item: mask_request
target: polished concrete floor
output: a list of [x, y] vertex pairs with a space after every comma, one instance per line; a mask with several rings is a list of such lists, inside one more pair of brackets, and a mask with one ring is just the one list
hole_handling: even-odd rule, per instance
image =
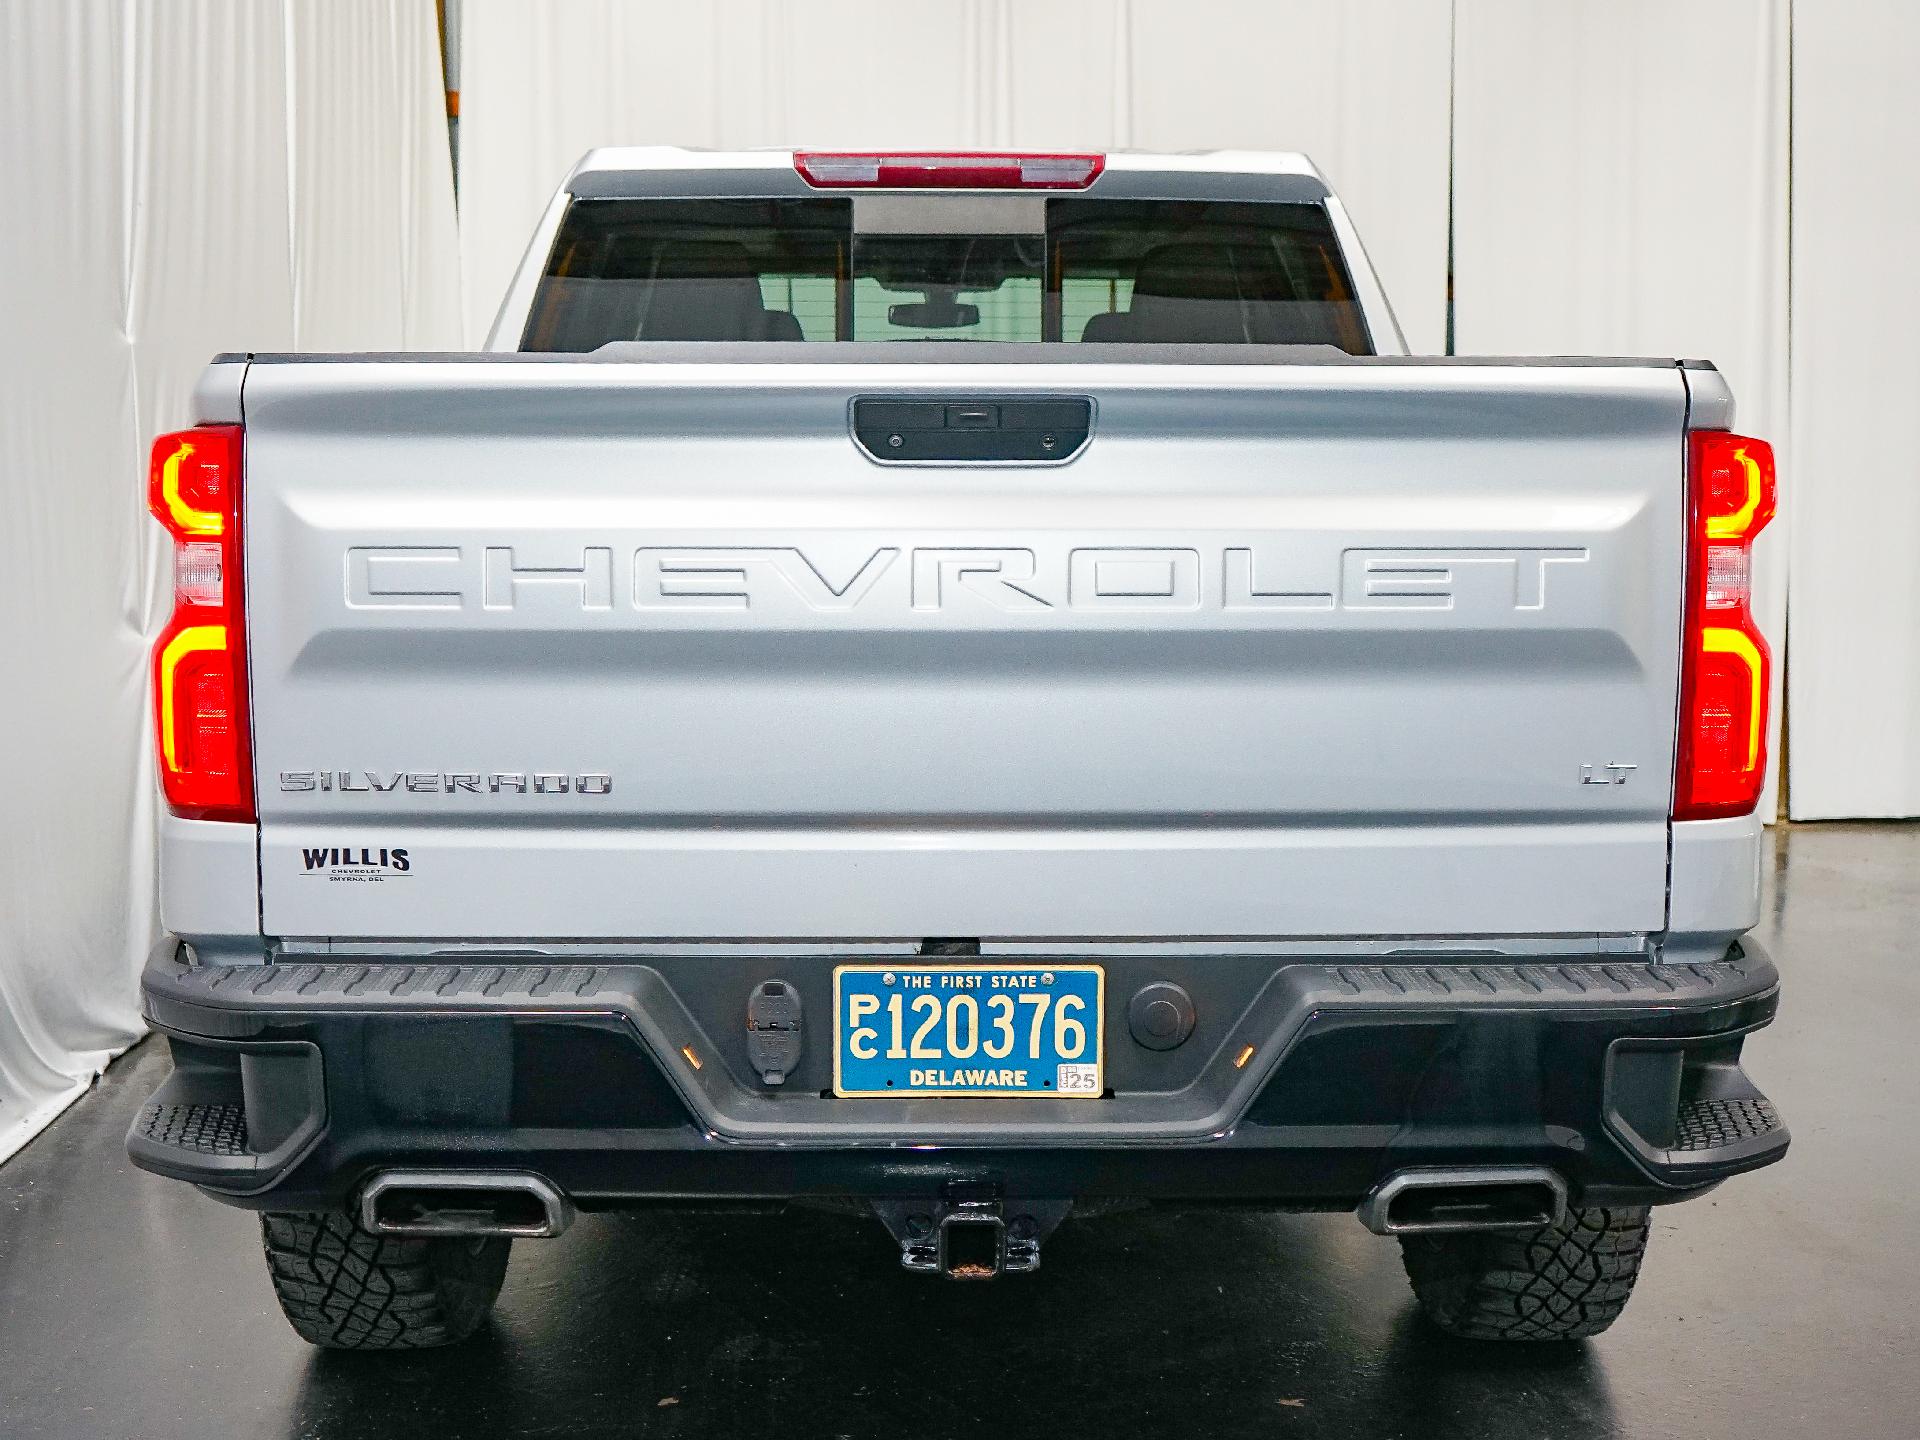
[[954, 1286], [903, 1275], [878, 1224], [807, 1213], [784, 1217], [587, 1217], [561, 1240], [520, 1245], [494, 1323], [464, 1348], [419, 1356], [326, 1355], [304, 1348], [284, 1325], [271, 1298], [253, 1218], [131, 1169], [120, 1147], [130, 1116], [166, 1068], [153, 1044], [132, 1052], [93, 1093], [0, 1171], [0, 1436], [221, 1440], [239, 1437], [751, 1436], [755, 1440], [985, 1436], [1684, 1437], [1691, 1440], [1920, 1435], [1920, 958], [1920, 827], [1799, 828], [1776, 837], [1764, 931], [1788, 980], [1780, 1020], [1749, 1045], [1750, 1070], [1780, 1103], [1796, 1139], [1786, 1163], [1659, 1214], [1648, 1271], [1624, 1320], [1589, 1344], [1489, 1350], [1444, 1341], [1416, 1320], [1394, 1248], [1346, 1218], [1144, 1212], [1070, 1225], [1049, 1243], [1044, 1271], [983, 1287]]

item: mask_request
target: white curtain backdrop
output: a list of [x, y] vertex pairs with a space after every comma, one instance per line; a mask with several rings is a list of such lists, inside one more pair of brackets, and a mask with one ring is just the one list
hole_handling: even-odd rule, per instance
[[[1787, 0], [1611, 0], [1604, 4], [1544, 5], [1534, 0], [1458, 0], [1455, 46], [1453, 215], [1456, 348], [1460, 353], [1654, 355], [1711, 359], [1734, 389], [1739, 427], [1773, 442], [1781, 467], [1783, 506], [1756, 549], [1756, 609], [1775, 656], [1771, 771], [1779, 761], [1779, 687], [1786, 636], [1787, 562], [1795, 478], [1787, 432]], [[1771, 782], [1760, 808], [1770, 818], [1777, 807]]]
[[1914, 443], [1916, 396], [1920, 396], [1920, 290], [1912, 278], [1920, 240], [1920, 90], [1920, 10], [1905, 0], [1803, 0], [1794, 9], [1792, 440], [1794, 500], [1789, 674], [1789, 803], [1793, 819], [1920, 815], [1920, 521], [1920, 447]]
[[0, 752], [9, 757], [0, 838], [0, 1160], [85, 1088], [108, 1058], [140, 1033], [135, 978], [154, 931], [154, 798], [145, 703], [147, 641], [168, 607], [168, 557], [143, 505], [146, 443], [155, 432], [187, 422], [190, 386], [214, 352], [255, 348], [453, 348], [459, 344], [457, 250], [434, 11], [430, 0], [8, 0], [0, 14], [0, 444]]
[[586, 150], [601, 145], [1158, 149], [1232, 147], [1306, 150], [1330, 176], [1360, 227], [1412, 347], [1436, 353], [1444, 345], [1449, 0], [1221, 0], [1193, 5], [1161, 0], [741, 0], [679, 6], [623, 0], [463, 0], [461, 7], [461, 236], [468, 340], [483, 338], [533, 225], [560, 178]]

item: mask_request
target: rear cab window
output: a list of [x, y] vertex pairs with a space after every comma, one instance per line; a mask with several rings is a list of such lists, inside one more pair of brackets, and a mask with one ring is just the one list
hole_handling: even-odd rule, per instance
[[1046, 343], [1328, 345], [1358, 356], [1374, 351], [1329, 214], [1318, 204], [950, 194], [779, 199], [575, 199], [569, 206], [536, 291], [520, 349], [575, 353], [630, 341], [977, 341]]

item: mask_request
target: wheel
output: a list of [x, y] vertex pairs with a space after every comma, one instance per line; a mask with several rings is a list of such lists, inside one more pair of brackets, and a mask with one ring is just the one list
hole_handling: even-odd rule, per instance
[[1570, 1209], [1562, 1222], [1519, 1235], [1473, 1234], [1407, 1236], [1402, 1239], [1403, 1258], [1412, 1287], [1425, 1314], [1436, 1326], [1453, 1335], [1480, 1340], [1559, 1340], [1599, 1335], [1621, 1314], [1630, 1296], [1644, 1256], [1650, 1228], [1648, 1207]]
[[426, 1348], [453, 1344], [471, 1335], [487, 1316], [502, 1286], [512, 1240], [490, 1237], [421, 1239], [370, 1234], [344, 1212], [267, 1214], [262, 1216], [263, 1241], [273, 1284], [285, 1316], [302, 1338], [324, 1348], [367, 1350]]

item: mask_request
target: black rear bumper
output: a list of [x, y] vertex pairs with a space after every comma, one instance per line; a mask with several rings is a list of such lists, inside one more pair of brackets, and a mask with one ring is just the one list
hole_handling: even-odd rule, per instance
[[129, 1132], [134, 1162], [254, 1208], [305, 1209], [344, 1205], [372, 1174], [389, 1168], [535, 1171], [584, 1205], [642, 1201], [930, 1196], [954, 1185], [988, 1184], [1006, 1195], [1239, 1201], [1322, 1209], [1351, 1208], [1396, 1171], [1422, 1166], [1545, 1165], [1565, 1178], [1577, 1203], [1647, 1203], [1682, 1198], [1783, 1155], [1788, 1134], [1738, 1065], [1743, 1036], [1773, 1018], [1779, 981], [1772, 963], [1751, 943], [1709, 966], [1594, 960], [1347, 964], [1244, 955], [1104, 959], [1111, 994], [1170, 979], [1189, 989], [1200, 1017], [1190, 1041], [1167, 1053], [1134, 1043], [1121, 1004], [1107, 1015], [1108, 1096], [1099, 1100], [834, 1100], [827, 1091], [831, 1039], [820, 1024], [785, 1086], [761, 1085], [748, 1062], [744, 1007], [754, 985], [778, 976], [801, 992], [807, 1016], [830, 1016], [831, 956], [658, 957], [635, 963], [527, 963], [523, 957], [445, 964], [375, 959], [200, 968], [173, 940], [157, 948], [142, 980], [147, 1016], [172, 1042], [177, 1068]]

